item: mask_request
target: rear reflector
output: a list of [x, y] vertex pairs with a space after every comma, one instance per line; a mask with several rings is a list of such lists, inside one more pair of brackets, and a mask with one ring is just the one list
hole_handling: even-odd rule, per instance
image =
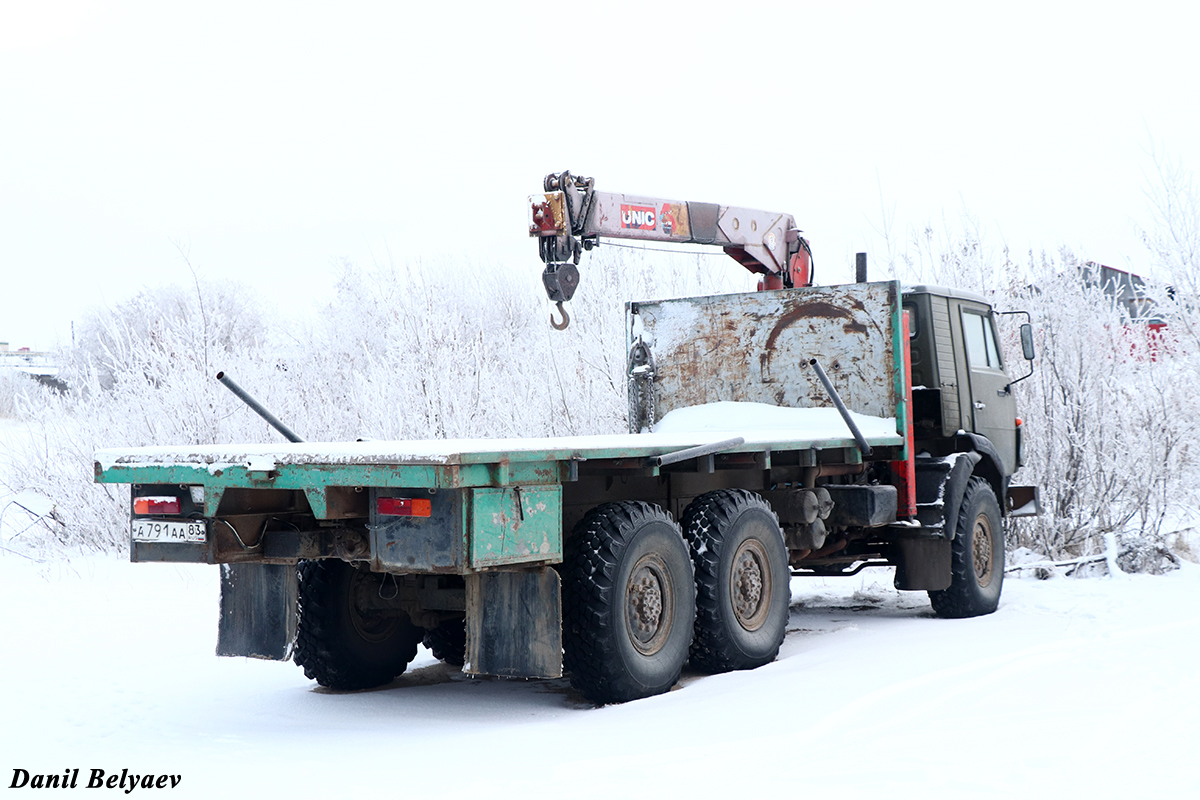
[[140, 515], [177, 515], [181, 513], [180, 499], [172, 496], [145, 496], [134, 498], [134, 513]]
[[377, 498], [377, 512], [382, 515], [421, 517], [431, 517], [431, 500], [427, 499], [395, 498], [385, 498]]

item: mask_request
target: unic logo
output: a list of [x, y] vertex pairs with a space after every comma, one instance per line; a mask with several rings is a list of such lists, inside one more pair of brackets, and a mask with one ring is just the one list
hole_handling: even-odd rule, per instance
[[657, 222], [655, 208], [648, 206], [631, 205], [621, 204], [621, 228], [655, 230]]

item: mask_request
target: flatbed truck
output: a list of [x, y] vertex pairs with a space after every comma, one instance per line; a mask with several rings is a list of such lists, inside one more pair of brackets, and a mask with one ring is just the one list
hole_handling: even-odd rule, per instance
[[[349, 691], [387, 684], [405, 669], [421, 643], [470, 674], [522, 677], [570, 677], [573, 687], [595, 703], [623, 702], [664, 692], [675, 684], [685, 664], [706, 673], [753, 668], [774, 660], [785, 636], [793, 575], [850, 575], [870, 566], [893, 566], [898, 589], [926, 591], [939, 617], [989, 614], [999, 603], [1004, 569], [1003, 517], [1037, 510], [1037, 490], [1010, 481], [1021, 460], [1021, 428], [999, 348], [994, 312], [979, 295], [926, 286], [904, 288], [896, 281], [813, 287], [784, 250], [774, 286], [755, 292], [626, 304], [629, 431], [623, 434], [536, 439], [168, 446], [97, 451], [96, 481], [131, 484], [131, 559], [136, 562], [194, 562], [221, 565], [218, 655], [294, 660], [320, 685]], [[579, 278], [556, 259], [564, 251], [577, 260], [579, 246], [543, 244], [547, 290], [560, 307]], [[532, 223], [534, 236], [561, 238], [589, 203], [553, 198], [549, 178], [545, 204], [559, 203], [559, 228]], [[674, 212], [672, 235], [683, 227], [682, 207]], [[1028, 328], [1022, 326], [1026, 357], [1033, 358]], [[640, 197], [642, 209], [664, 206]]]

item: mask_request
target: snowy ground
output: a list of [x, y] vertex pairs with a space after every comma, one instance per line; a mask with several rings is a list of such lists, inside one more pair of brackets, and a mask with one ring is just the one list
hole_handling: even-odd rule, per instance
[[752, 672], [715, 676], [689, 675], [669, 694], [616, 707], [591, 708], [562, 681], [471, 679], [442, 666], [423, 650], [408, 673], [381, 690], [344, 695], [319, 689], [291, 664], [215, 658], [217, 569], [203, 566], [135, 565], [97, 557], [44, 568], [0, 551], [0, 606], [9, 611], [1, 625], [0, 685], [7, 688], [0, 737], [0, 787], [8, 788], [16, 769], [49, 774], [79, 767], [82, 783], [93, 769], [183, 776], [172, 797], [399, 796], [429, 792], [475, 797], [558, 796], [726, 796], [776, 788], [803, 797], [1200, 797], [1200, 774], [1192, 762], [1200, 736], [1200, 568], [1193, 564], [1162, 578], [1008, 580], [1000, 610], [990, 617], [961, 621], [934, 620], [923, 595], [896, 593], [882, 570], [839, 581], [795, 580], [789, 636], [777, 662]]

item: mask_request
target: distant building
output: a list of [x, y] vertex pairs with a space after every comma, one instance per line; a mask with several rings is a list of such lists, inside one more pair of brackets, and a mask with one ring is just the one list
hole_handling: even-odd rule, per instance
[[1081, 269], [1085, 285], [1098, 286], [1124, 309], [1130, 321], [1145, 323], [1154, 329], [1161, 328], [1165, 324], [1163, 320], [1156, 316], [1153, 302], [1146, 294], [1147, 283], [1141, 276], [1092, 262], [1087, 262]]
[[[1165, 320], [1158, 316], [1153, 299], [1147, 296], [1147, 282], [1141, 276], [1088, 261], [1080, 270], [1086, 285], [1097, 286], [1117, 303], [1127, 315], [1128, 321], [1124, 326], [1131, 357], [1136, 360], [1158, 361], [1163, 355], [1180, 352], [1180, 344], [1168, 329]], [[1173, 296], [1172, 288], [1167, 287], [1168, 294]]]
[[0, 342], [0, 372], [10, 371], [23, 373], [59, 391], [65, 390], [66, 386], [58, 377], [60, 369], [55, 353], [34, 351], [26, 346], [13, 351], [8, 342]]

